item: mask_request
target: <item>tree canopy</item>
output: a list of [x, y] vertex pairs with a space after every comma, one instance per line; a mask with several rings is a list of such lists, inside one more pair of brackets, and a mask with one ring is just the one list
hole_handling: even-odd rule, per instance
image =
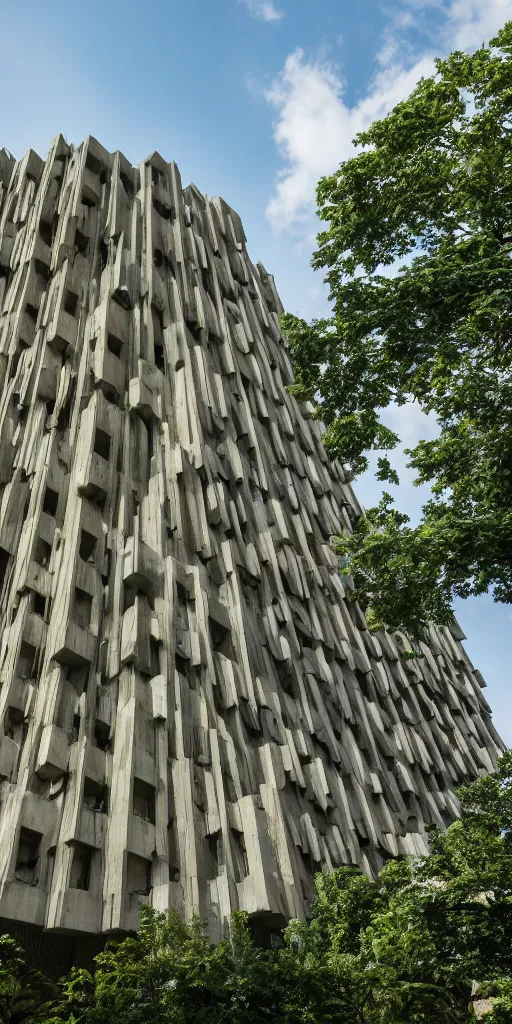
[[497, 771], [460, 790], [461, 818], [446, 830], [430, 829], [430, 854], [418, 859], [390, 860], [376, 879], [367, 878], [351, 866], [318, 875], [309, 921], [292, 921], [284, 932], [281, 948], [261, 949], [254, 944], [246, 915], [235, 913], [230, 936], [214, 947], [208, 941], [201, 921], [185, 924], [174, 912], [164, 914], [143, 906], [139, 933], [120, 942], [111, 942], [95, 959], [95, 971], [75, 969], [59, 983], [57, 996], [28, 966], [11, 938], [0, 939], [0, 1018], [4, 1024], [187, 1024], [435, 1024], [469, 1024], [474, 1021], [473, 1004], [475, 997], [486, 1003], [486, 1024], [509, 1024], [512, 1017], [512, 757], [510, 753], [501, 758]]
[[449, 623], [454, 598], [492, 591], [497, 601], [512, 602], [512, 147], [512, 23], [508, 23], [492, 42], [473, 53], [456, 52], [437, 62], [434, 76], [421, 80], [410, 96], [354, 140], [360, 151], [317, 185], [318, 215], [328, 226], [319, 236], [313, 265], [326, 270], [333, 306], [331, 318], [309, 324], [288, 313], [283, 318], [283, 328], [296, 366], [296, 397], [313, 399], [327, 426], [325, 441], [328, 450], [358, 473], [367, 467], [369, 450], [381, 450], [377, 478], [396, 483], [398, 478], [388, 454], [400, 441], [382, 422], [382, 411], [391, 403], [415, 402], [438, 418], [439, 437], [422, 441], [407, 453], [419, 483], [428, 482], [433, 490], [418, 526], [413, 527], [385, 493], [379, 506], [361, 517], [353, 534], [338, 541], [362, 604], [372, 610], [372, 622], [420, 635], [427, 620]]

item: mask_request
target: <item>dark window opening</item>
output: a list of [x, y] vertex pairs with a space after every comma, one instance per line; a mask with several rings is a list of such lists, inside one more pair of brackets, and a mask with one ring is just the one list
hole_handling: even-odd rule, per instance
[[34, 549], [34, 559], [36, 563], [44, 567], [48, 567], [51, 556], [51, 545], [41, 538], [38, 538]]
[[79, 557], [86, 562], [94, 563], [94, 555], [97, 542], [97, 538], [82, 528], [80, 536]]
[[40, 845], [42, 836], [41, 834], [30, 829], [22, 827], [20, 831], [20, 835], [15, 870], [15, 878], [29, 884], [37, 884], [37, 879], [36, 870], [38, 865]]
[[110, 451], [111, 438], [105, 431], [100, 428], [96, 428], [95, 434], [93, 451], [108, 462]]
[[47, 487], [44, 494], [43, 503], [43, 511], [53, 517], [56, 517], [59, 496], [58, 492], [49, 487]]
[[127, 857], [127, 889], [130, 895], [148, 895], [151, 891], [151, 862], [137, 855], [129, 853]]
[[249, 865], [243, 832], [231, 828], [231, 834], [233, 839], [234, 855], [234, 864], [236, 881], [241, 882], [249, 873]]
[[74, 598], [74, 621], [83, 628], [88, 628], [90, 624], [92, 615], [92, 596], [80, 588], [75, 587]]
[[175, 667], [177, 671], [181, 674], [186, 677], [188, 674], [188, 668], [189, 664], [187, 660], [181, 656], [176, 652], [175, 655]]
[[155, 787], [138, 778], [134, 778], [133, 791], [133, 814], [155, 825]]
[[73, 686], [79, 696], [83, 693], [86, 688], [88, 679], [88, 669], [84, 667], [76, 667], [70, 666], [66, 669], [65, 678]]
[[57, 421], [57, 429], [59, 432], [63, 432], [68, 428], [71, 414], [71, 408], [73, 395], [72, 391], [70, 391], [63, 406], [62, 407], [59, 413]]
[[20, 729], [23, 725], [24, 719], [23, 711], [18, 708], [10, 706], [7, 711], [4, 720], [4, 734], [11, 739], [16, 740], [20, 733]]
[[163, 264], [164, 260], [162, 251], [157, 248], [153, 249], [153, 260], [155, 268], [161, 268]]
[[136, 596], [136, 589], [126, 584], [123, 584], [123, 614], [130, 608], [134, 605]]
[[96, 206], [96, 203], [92, 200], [84, 195], [81, 198], [81, 204], [86, 207], [88, 208], [92, 208]]
[[97, 339], [98, 338], [94, 337], [90, 340], [90, 351], [94, 353], [96, 349]]
[[75, 249], [82, 255], [85, 256], [87, 253], [89, 239], [77, 228], [75, 232], [74, 245]]
[[123, 341], [119, 339], [112, 334], [108, 332], [107, 341], [107, 346], [110, 352], [116, 356], [121, 358], [123, 347]]
[[35, 258], [34, 265], [36, 274], [46, 283], [49, 279], [50, 275], [50, 268], [43, 262]]
[[165, 369], [164, 350], [162, 346], [155, 344], [154, 347], [154, 357], [155, 364], [163, 373]]
[[64, 296], [64, 309], [70, 316], [75, 317], [77, 308], [78, 300], [78, 295], [70, 290], [66, 288]]
[[206, 836], [207, 844], [207, 856], [206, 875], [209, 880], [216, 878], [219, 873], [219, 865], [221, 854], [221, 833], [217, 831], [217, 833]]
[[120, 172], [120, 179], [125, 192], [129, 196], [133, 195], [133, 186], [132, 182], [128, 176], [124, 172]]
[[51, 400], [46, 401], [45, 406], [46, 406], [47, 416], [50, 417], [53, 415], [55, 407], [55, 403], [56, 404], [54, 399], [49, 399]]
[[209, 622], [210, 631], [213, 649], [229, 658], [233, 656], [231, 637], [231, 631], [210, 617]]
[[37, 320], [38, 314], [38, 309], [30, 303], [27, 303], [25, 309], [27, 315], [33, 322], [35, 324]]
[[79, 738], [80, 732], [81, 722], [81, 718], [79, 714], [75, 714], [72, 721], [71, 742], [77, 742]]
[[42, 595], [36, 592], [35, 592], [33, 596], [33, 611], [38, 615], [44, 618], [46, 609], [46, 598]]
[[148, 453], [148, 460], [150, 461], [154, 454], [154, 434], [152, 421], [147, 424]]
[[103, 240], [99, 242], [100, 264], [100, 271], [103, 272], [108, 265], [108, 261], [109, 251], [108, 246]]
[[151, 176], [152, 184], [159, 184], [163, 179], [163, 172], [159, 169], [152, 165], [151, 166]]
[[51, 246], [53, 239], [53, 232], [51, 224], [43, 220], [41, 220], [39, 224], [39, 234], [43, 241], [46, 245]]
[[29, 679], [34, 677], [35, 673], [37, 658], [37, 648], [25, 641], [22, 641], [19, 654], [17, 670], [17, 675], [23, 679]]
[[155, 198], [153, 198], [153, 206], [156, 211], [162, 218], [166, 220], [170, 220], [172, 215], [172, 208], [166, 204], [163, 203]]
[[8, 551], [0, 547], [0, 595], [2, 590], [10, 559], [10, 555]]
[[85, 777], [84, 784], [84, 805], [96, 811], [100, 811], [106, 813], [108, 809], [108, 789], [106, 785], [98, 783], [91, 778]]
[[80, 843], [74, 843], [72, 864], [71, 868], [69, 886], [71, 888], [88, 891], [90, 885], [91, 867], [94, 850]]
[[102, 171], [104, 167], [100, 160], [89, 150], [88, 151], [86, 157], [85, 166], [93, 173], [99, 176]]
[[150, 639], [150, 658], [151, 676], [152, 678], [160, 674], [160, 645], [152, 636]]
[[102, 750], [106, 750], [110, 749], [110, 726], [98, 719], [95, 722], [94, 733], [96, 746]]

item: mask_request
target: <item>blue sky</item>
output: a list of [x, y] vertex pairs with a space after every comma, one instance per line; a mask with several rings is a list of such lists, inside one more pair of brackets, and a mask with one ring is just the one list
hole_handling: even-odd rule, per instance
[[[431, 72], [433, 57], [455, 48], [471, 48], [490, 38], [512, 14], [512, 0], [261, 0], [157, 0], [144, 6], [131, 0], [91, 0], [85, 5], [72, 0], [17, 0], [3, 5], [1, 29], [3, 100], [0, 116], [0, 142], [19, 158], [30, 146], [44, 156], [58, 131], [77, 144], [90, 132], [109, 150], [121, 149], [134, 164], [156, 149], [179, 164], [184, 185], [193, 180], [203, 192], [222, 195], [242, 215], [252, 259], [260, 258], [274, 275], [286, 308], [305, 317], [324, 315], [329, 309], [321, 277], [309, 268], [317, 227], [314, 212], [314, 186], [319, 177], [351, 155], [353, 135], [408, 94], [420, 76]], [[511, 608], [497, 605], [488, 597], [460, 603], [456, 614], [468, 635], [466, 649], [489, 683], [486, 694], [503, 738], [512, 746]], [[409, 445], [434, 428], [415, 408], [388, 414]], [[410, 475], [403, 471], [396, 501], [415, 518], [419, 513], [423, 493], [411, 487]], [[381, 489], [370, 474], [356, 484], [357, 495], [368, 506], [378, 500]]]

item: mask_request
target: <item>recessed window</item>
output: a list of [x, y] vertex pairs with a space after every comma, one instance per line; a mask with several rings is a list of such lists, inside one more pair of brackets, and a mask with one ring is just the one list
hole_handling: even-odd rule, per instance
[[64, 296], [64, 309], [70, 316], [74, 317], [76, 313], [78, 301], [78, 295], [70, 290], [66, 288]]
[[120, 172], [120, 179], [124, 189], [127, 195], [131, 196], [133, 193], [133, 186], [132, 182], [126, 173]]
[[154, 347], [155, 364], [163, 373], [165, 369], [164, 350], [162, 346], [155, 344]]
[[97, 537], [82, 528], [80, 535], [79, 557], [85, 562], [94, 563], [94, 555], [97, 542]]
[[38, 880], [36, 873], [38, 864], [41, 839], [41, 834], [30, 829], [22, 827], [20, 831], [20, 835], [15, 870], [15, 876], [17, 880], [32, 884]]
[[41, 538], [38, 538], [35, 545], [34, 552], [34, 559], [36, 563], [44, 567], [48, 567], [51, 555], [51, 545]]
[[42, 595], [36, 592], [35, 592], [33, 596], [33, 611], [38, 615], [44, 618], [45, 614], [46, 606], [46, 598]]
[[129, 894], [148, 895], [151, 890], [151, 871], [152, 865], [150, 861], [137, 855], [128, 853], [127, 858], [127, 890]]
[[249, 873], [249, 865], [243, 831], [241, 832], [232, 828], [231, 833], [233, 844], [234, 865], [236, 881], [241, 882]]
[[73, 857], [69, 884], [70, 888], [79, 889], [88, 891], [90, 884], [91, 868], [94, 851], [92, 848], [80, 843], [73, 843]]
[[87, 628], [90, 625], [92, 613], [92, 596], [80, 588], [75, 587], [74, 602], [74, 621], [83, 628]]
[[108, 462], [110, 451], [111, 438], [105, 431], [99, 428], [96, 428], [95, 434], [93, 451]]
[[94, 780], [86, 777], [84, 783], [84, 805], [94, 810], [106, 813], [108, 808], [108, 789], [106, 785], [100, 784]]
[[116, 356], [120, 358], [122, 353], [123, 347], [123, 342], [112, 334], [108, 332], [107, 341], [107, 346], [110, 352]]
[[88, 240], [87, 236], [82, 233], [78, 228], [75, 232], [74, 245], [75, 249], [82, 255], [86, 256], [88, 245]]
[[29, 679], [34, 678], [36, 670], [37, 660], [37, 648], [26, 641], [22, 641], [20, 648], [16, 673], [21, 679]]
[[213, 649], [229, 658], [233, 657], [231, 637], [231, 631], [222, 625], [213, 618], [209, 617], [209, 625]]
[[153, 824], [155, 823], [155, 787], [140, 779], [134, 778], [133, 797], [133, 814]]
[[48, 514], [54, 517], [56, 516], [59, 496], [58, 492], [49, 487], [47, 487], [44, 494], [43, 503], [43, 511]]
[[172, 215], [172, 208], [168, 205], [163, 203], [155, 198], [153, 198], [153, 206], [156, 211], [162, 218], [166, 220], [170, 220]]
[[52, 244], [52, 224], [49, 223], [43, 220], [41, 220], [39, 224], [39, 234], [43, 241], [46, 245], [51, 246]]
[[96, 746], [102, 750], [106, 750], [110, 749], [110, 726], [106, 723], [96, 718], [94, 729], [94, 735]]

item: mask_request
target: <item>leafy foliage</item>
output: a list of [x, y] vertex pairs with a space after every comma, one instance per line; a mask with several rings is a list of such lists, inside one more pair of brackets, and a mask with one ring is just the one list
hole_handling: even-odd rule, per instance
[[[416, 860], [391, 860], [374, 880], [349, 867], [318, 875], [309, 921], [289, 923], [280, 949], [260, 949], [252, 941], [246, 914], [234, 913], [230, 938], [212, 947], [199, 920], [187, 926], [173, 911], [165, 915], [143, 906], [139, 933], [119, 943], [111, 942], [97, 958], [94, 974], [76, 968], [60, 982], [58, 995], [52, 1002], [38, 972], [30, 972], [12, 938], [0, 939], [0, 976], [2, 980], [2, 1024], [111, 1024], [238, 1024], [471, 1024], [473, 998], [488, 1000], [486, 1024], [509, 1024], [512, 1015], [512, 752], [502, 758], [496, 773], [460, 790], [461, 818], [445, 830], [430, 828], [430, 855]], [[16, 983], [16, 999], [10, 1002], [13, 978]]]
[[[329, 226], [321, 233], [313, 264], [326, 270], [334, 305], [332, 319], [309, 324], [287, 313], [281, 322], [297, 369], [296, 396], [315, 400], [327, 426], [326, 447], [358, 473], [367, 468], [370, 449], [392, 450], [400, 440], [379, 421], [381, 410], [393, 402], [400, 406], [413, 401], [437, 416], [440, 432], [436, 439], [422, 442], [408, 454], [418, 482], [431, 483], [433, 495], [415, 529], [385, 501], [341, 547], [350, 560], [357, 596], [374, 610], [376, 622], [418, 633], [429, 618], [449, 622], [453, 598], [493, 591], [496, 601], [512, 602], [512, 260], [512, 60], [512, 22], [491, 43], [470, 54], [458, 51], [436, 62], [436, 75], [421, 81], [408, 99], [354, 140], [363, 150], [318, 184], [319, 215]], [[398, 482], [386, 453], [378, 465], [377, 479]], [[402, 263], [397, 273], [384, 272], [397, 261]]]
[[24, 958], [23, 951], [11, 936], [3, 935], [0, 938], [0, 1024], [23, 1024], [37, 1019], [46, 1001], [52, 999], [55, 994], [55, 988], [38, 970], [28, 966]]

